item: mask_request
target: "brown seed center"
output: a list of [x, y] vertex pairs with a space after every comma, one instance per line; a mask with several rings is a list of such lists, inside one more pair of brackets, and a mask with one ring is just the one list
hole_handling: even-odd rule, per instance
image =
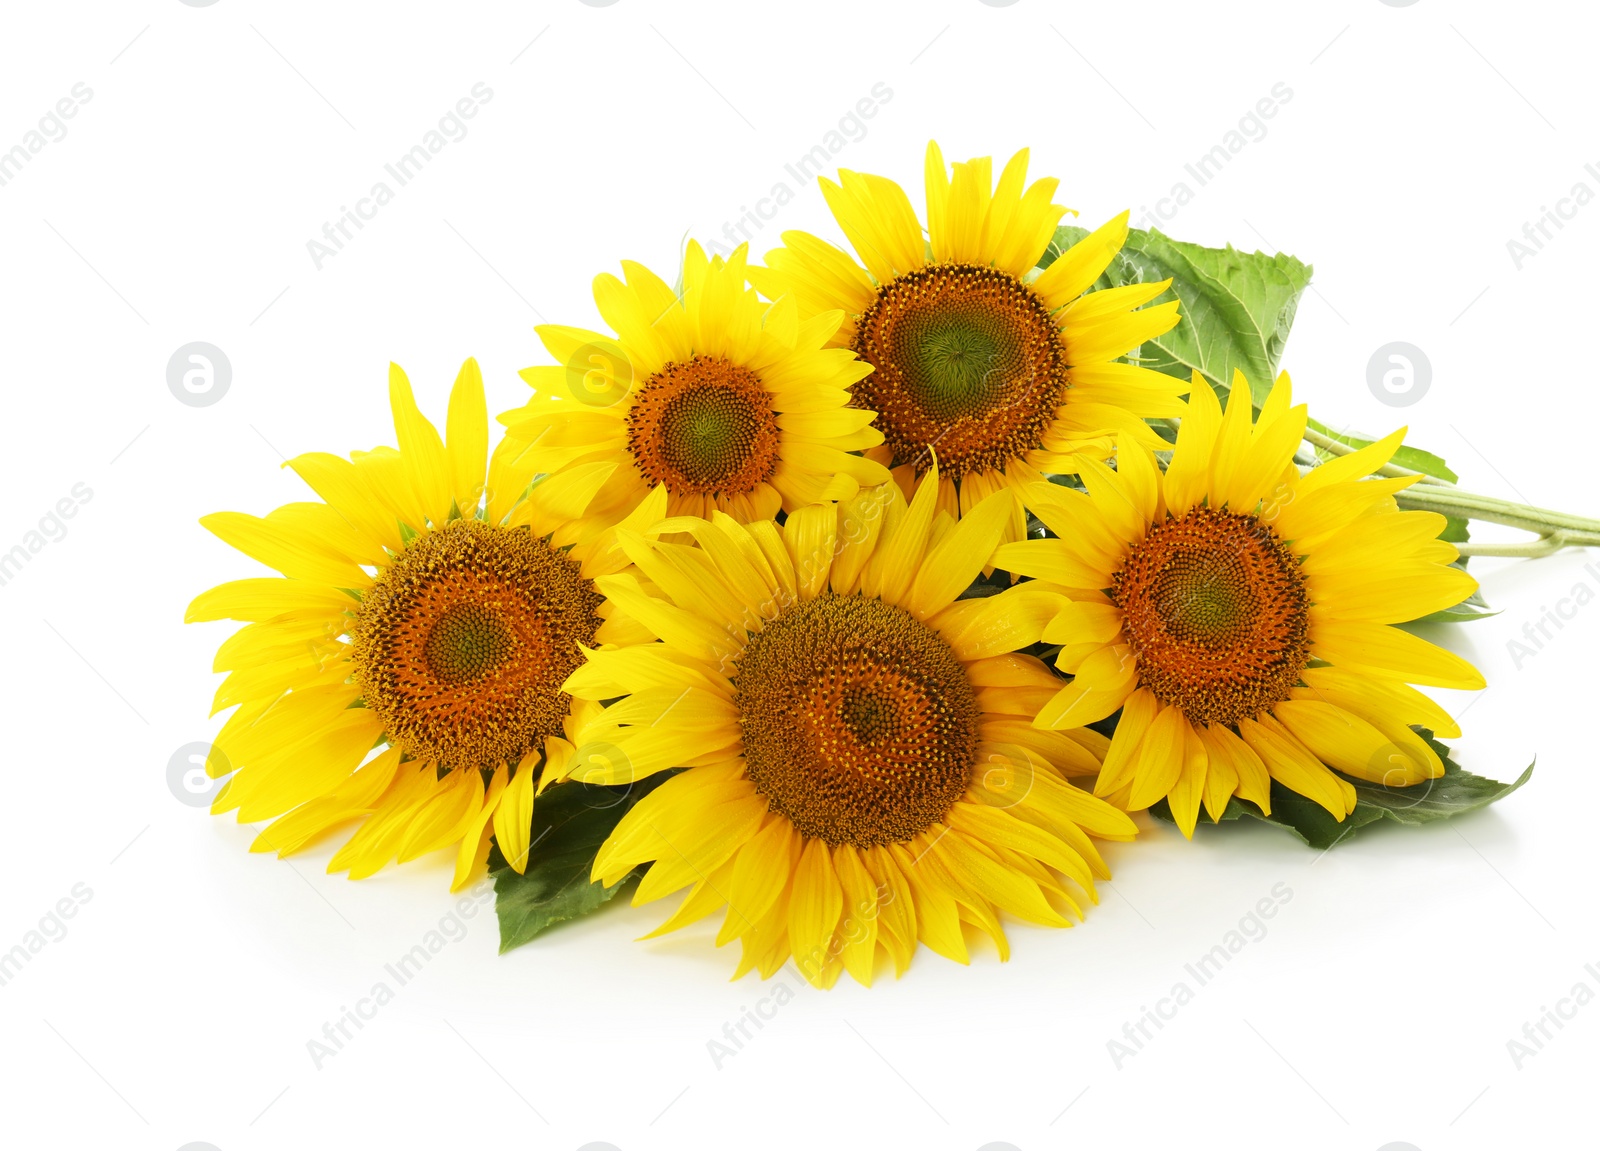
[[652, 485], [663, 482], [674, 495], [707, 494], [731, 495], [748, 494], [771, 476], [778, 464], [779, 428], [769, 395], [754, 372], [724, 359], [696, 356], [686, 362], [669, 364], [642, 384], [626, 417], [629, 449], [639, 470]]
[[1154, 526], [1113, 579], [1112, 600], [1123, 610], [1125, 632], [1136, 657], [1140, 682], [1164, 703], [1179, 707], [1194, 724], [1229, 723], [1257, 715], [1288, 698], [1309, 658], [1308, 609], [1305, 580], [1294, 556], [1272, 529], [1255, 517], [1197, 506], [1182, 516]]
[[524, 529], [491, 526], [476, 520], [457, 520], [413, 540], [366, 592], [352, 628], [354, 672], [366, 705], [383, 720], [386, 736], [409, 756], [450, 768], [487, 768], [516, 761], [550, 735], [560, 735], [570, 702], [559, 686], [583, 659], [579, 644], [594, 644], [600, 598], [575, 562]]
[[963, 666], [939, 635], [902, 608], [866, 597], [826, 595], [792, 607], [751, 638], [737, 665], [735, 702], [740, 711], [747, 771], [758, 791], [804, 835], [863, 848], [908, 840], [941, 820], [967, 789], [977, 756], [979, 708]]
[[920, 474], [931, 465], [935, 451], [941, 468], [953, 476], [999, 468], [1041, 446], [1044, 433], [1063, 400], [1068, 381], [1060, 332], [1042, 299], [1014, 276], [997, 269], [964, 264], [938, 264], [903, 275], [882, 286], [858, 323], [854, 351], [875, 367], [872, 375], [854, 386], [852, 404], [879, 413], [875, 422], [894, 454], [894, 464], [913, 464]]

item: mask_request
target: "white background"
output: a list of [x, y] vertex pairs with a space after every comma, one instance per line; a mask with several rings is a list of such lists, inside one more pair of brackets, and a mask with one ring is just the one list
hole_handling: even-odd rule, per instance
[[[1165, 226], [1184, 239], [1292, 252], [1317, 266], [1284, 361], [1324, 422], [1381, 433], [1403, 419], [1477, 491], [1600, 514], [1589, 465], [1599, 404], [1591, 351], [1598, 207], [1586, 207], [1518, 270], [1506, 245], [1599, 162], [1590, 26], [1576, 4], [1412, 3], [883, 4], [418, 4], [128, 0], [7, 6], [0, 32], [0, 149], [11, 147], [81, 81], [93, 96], [0, 192], [4, 369], [2, 552], [81, 482], [94, 493], [58, 538], [2, 588], [7, 766], [0, 815], [0, 951], [16, 943], [79, 882], [93, 897], [0, 994], [0, 1137], [8, 1146], [145, 1148], [520, 1145], [1035, 1148], [1094, 1145], [1312, 1148], [1580, 1146], [1600, 1048], [1600, 1006], [1587, 1006], [1518, 1070], [1506, 1045], [1600, 961], [1593, 889], [1595, 647], [1600, 611], [1585, 607], [1519, 668], [1506, 645], [1581, 583], [1600, 591], [1595, 553], [1475, 565], [1499, 617], [1430, 636], [1479, 662], [1492, 685], [1477, 697], [1442, 693], [1466, 726], [1457, 754], [1467, 769], [1510, 780], [1538, 755], [1534, 782], [1493, 810], [1421, 831], [1380, 827], [1322, 856], [1259, 824], [1183, 839], [1163, 824], [1109, 853], [1117, 879], [1070, 933], [1016, 926], [1008, 965], [982, 947], [968, 969], [922, 951], [905, 979], [818, 994], [784, 972], [793, 999], [720, 1069], [706, 1045], [777, 986], [726, 982], [735, 958], [699, 930], [640, 945], [664, 909], [615, 907], [501, 958], [488, 909], [336, 1055], [317, 1068], [306, 1047], [451, 909], [444, 863], [422, 862], [359, 884], [323, 874], [331, 843], [285, 862], [245, 852], [254, 831], [177, 801], [165, 777], [174, 750], [213, 735], [211, 655], [228, 626], [180, 624], [195, 592], [256, 571], [195, 524], [210, 510], [265, 511], [307, 495], [281, 457], [393, 442], [384, 403], [387, 362], [401, 362], [437, 419], [460, 360], [479, 357], [495, 412], [526, 397], [515, 370], [541, 360], [534, 322], [596, 323], [589, 278], [631, 257], [670, 273], [684, 233], [712, 237], [781, 181], [798, 194], [757, 236], [761, 253], [788, 227], [837, 236], [815, 186], [785, 172], [880, 82], [893, 94], [836, 159], [920, 187], [924, 142], [935, 135], [952, 159], [1025, 147], [1091, 227], [1125, 207], [1151, 207], [1279, 81], [1293, 93], [1257, 138]], [[447, 148], [320, 271], [305, 246], [481, 80], [494, 95]], [[1278, 883], [1293, 896], [1254, 942], [1120, 1070], [1106, 1047]], [[1368, 357], [1393, 339], [1417, 344], [1433, 364], [1432, 391], [1406, 410], [1382, 405], [1366, 387]], [[172, 351], [200, 339], [226, 351], [234, 381], [215, 406], [181, 405], [164, 380]]]

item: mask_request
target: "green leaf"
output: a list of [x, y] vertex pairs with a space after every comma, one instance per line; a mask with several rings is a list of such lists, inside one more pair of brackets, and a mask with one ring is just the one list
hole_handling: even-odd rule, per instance
[[491, 846], [488, 869], [494, 879], [501, 954], [528, 942], [555, 924], [593, 912], [625, 887], [625, 881], [608, 888], [589, 879], [590, 870], [600, 846], [627, 811], [671, 774], [664, 771], [628, 786], [607, 787], [568, 782], [554, 785], [538, 797], [534, 805], [529, 862], [523, 874], [512, 871], [496, 843]]
[[[1403, 444], [1394, 454], [1391, 462], [1402, 467], [1454, 483], [1460, 478], [1445, 462], [1443, 458], [1423, 449]], [[1335, 431], [1314, 419], [1308, 418], [1307, 424], [1311, 429], [1339, 442], [1355, 448], [1367, 447], [1373, 440]]]
[[[1173, 330], [1142, 345], [1138, 361], [1150, 368], [1188, 381], [1196, 370], [1222, 393], [1230, 389], [1235, 369], [1244, 372], [1257, 406], [1264, 400], [1275, 377], [1301, 295], [1311, 280], [1312, 268], [1287, 254], [1245, 253], [1231, 247], [1209, 248], [1172, 239], [1155, 230], [1134, 230], [1095, 287], [1101, 288], [1172, 279], [1182, 318]], [[1088, 232], [1083, 228], [1068, 226], [1059, 228], [1040, 266], [1045, 266]]]
[[[1441, 757], [1446, 772], [1442, 777], [1408, 787], [1392, 788], [1344, 776], [1357, 792], [1357, 805], [1343, 822], [1336, 821], [1327, 811], [1313, 801], [1273, 782], [1271, 792], [1272, 814], [1263, 814], [1255, 805], [1237, 798], [1229, 799], [1219, 823], [1246, 816], [1286, 828], [1315, 849], [1326, 850], [1350, 838], [1357, 829], [1387, 819], [1407, 826], [1419, 826], [1477, 810], [1517, 790], [1532, 777], [1532, 763], [1513, 783], [1505, 784], [1466, 772], [1450, 758], [1449, 749], [1424, 728], [1414, 728]], [[1150, 808], [1152, 814], [1168, 822], [1175, 822], [1165, 800]], [[1202, 810], [1199, 825], [1210, 823], [1209, 816]]]

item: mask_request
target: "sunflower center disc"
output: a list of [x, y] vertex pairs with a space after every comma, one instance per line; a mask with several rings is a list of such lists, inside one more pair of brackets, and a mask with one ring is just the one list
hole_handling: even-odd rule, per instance
[[1254, 517], [1197, 506], [1181, 517], [1154, 526], [1113, 579], [1112, 600], [1124, 611], [1126, 635], [1136, 656], [1140, 682], [1162, 702], [1180, 708], [1192, 722], [1230, 724], [1255, 715], [1288, 698], [1309, 658], [1308, 609], [1304, 578], [1292, 553], [1271, 528]]
[[722, 359], [696, 356], [684, 363], [669, 364], [642, 384], [627, 417], [628, 445], [637, 466], [651, 484], [665, 483], [672, 494], [747, 494], [770, 477], [778, 462], [779, 428], [769, 395], [754, 372]]
[[882, 286], [858, 324], [854, 350], [874, 367], [873, 374], [853, 387], [853, 405], [878, 412], [876, 424], [894, 454], [894, 464], [913, 464], [920, 475], [932, 464], [931, 445], [942, 468], [953, 475], [995, 469], [1041, 446], [1044, 430], [1055, 416], [1068, 383], [1060, 333], [1045, 304], [1032, 290], [1005, 271], [965, 264], [940, 264], [903, 275]]
[[979, 708], [960, 660], [938, 634], [900, 607], [857, 596], [828, 595], [794, 606], [751, 638], [737, 665], [735, 683], [748, 774], [759, 792], [804, 835], [835, 845], [847, 843], [863, 848], [908, 840], [941, 820], [967, 789], [977, 756]]
[[446, 608], [434, 624], [424, 646], [424, 659], [440, 682], [456, 683], [481, 677], [502, 663], [510, 653], [513, 641], [511, 631], [492, 610], [476, 602], [461, 602]]
[[594, 643], [600, 598], [573, 561], [524, 529], [496, 527], [474, 520], [458, 520], [412, 541], [366, 592], [352, 629], [354, 665], [365, 703], [383, 721], [387, 737], [411, 757], [452, 768], [488, 768], [519, 759], [549, 735], [559, 735], [570, 706], [559, 686], [583, 660], [578, 645]]

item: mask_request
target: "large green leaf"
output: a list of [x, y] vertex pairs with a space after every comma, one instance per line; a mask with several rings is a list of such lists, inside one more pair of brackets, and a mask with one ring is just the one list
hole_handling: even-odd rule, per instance
[[[1275, 378], [1300, 297], [1312, 277], [1312, 268], [1289, 255], [1241, 252], [1230, 246], [1216, 249], [1174, 240], [1156, 230], [1132, 229], [1124, 246], [1095, 286], [1101, 288], [1171, 279], [1182, 317], [1175, 329], [1142, 345], [1138, 362], [1155, 370], [1187, 380], [1197, 371], [1222, 393], [1230, 387], [1235, 369], [1244, 372], [1257, 405], [1264, 399]], [[1060, 253], [1087, 234], [1085, 229], [1067, 225], [1059, 228], [1040, 266], [1048, 266]]]
[[[1341, 823], [1315, 802], [1274, 782], [1271, 789], [1272, 814], [1266, 816], [1254, 804], [1235, 798], [1229, 800], [1219, 822], [1235, 820], [1244, 816], [1275, 824], [1292, 832], [1314, 848], [1325, 850], [1349, 839], [1357, 829], [1387, 819], [1404, 825], [1419, 826], [1480, 809], [1520, 788], [1532, 777], [1532, 763], [1513, 783], [1505, 784], [1466, 772], [1450, 758], [1449, 749], [1434, 739], [1431, 732], [1417, 729], [1444, 762], [1445, 774], [1439, 778], [1403, 788], [1391, 788], [1345, 776], [1357, 793], [1357, 806]], [[1174, 822], [1165, 800], [1150, 808], [1152, 814], [1168, 822]], [[1211, 823], [1209, 816], [1202, 810], [1199, 825]]]
[[607, 787], [568, 782], [555, 785], [538, 797], [534, 805], [529, 862], [522, 875], [511, 869], [496, 844], [491, 847], [488, 867], [494, 879], [501, 954], [527, 942], [553, 925], [592, 912], [612, 898], [625, 884], [621, 882], [609, 888], [588, 878], [598, 849], [623, 816], [671, 773], [661, 773], [627, 786]]

